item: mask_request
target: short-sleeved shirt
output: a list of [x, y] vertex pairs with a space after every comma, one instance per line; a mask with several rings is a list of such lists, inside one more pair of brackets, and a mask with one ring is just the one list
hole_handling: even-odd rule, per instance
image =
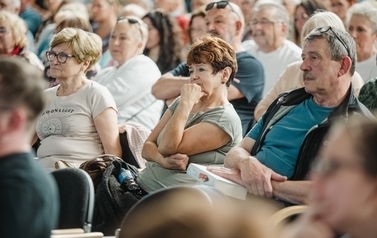
[[[207, 111], [190, 114], [186, 124], [185, 129], [202, 122], [214, 124], [219, 127], [231, 137], [230, 141], [225, 145], [217, 149], [190, 156], [189, 161], [191, 163], [196, 163], [205, 165], [218, 164], [223, 164], [226, 153], [234, 146], [241, 141], [242, 135], [241, 123], [239, 118], [232, 105], [233, 104], [229, 104], [213, 108]], [[154, 162], [147, 162], [146, 167], [141, 173], [137, 181], [144, 190], [148, 192], [152, 192], [163, 187], [186, 184], [195, 184], [196, 180], [190, 177], [183, 171], [166, 169]], [[179, 103], [180, 97], [168, 107], [174, 113]], [[157, 140], [157, 145], [160, 143], [160, 135]]]
[[89, 81], [75, 93], [68, 96], [57, 96], [56, 93], [60, 86], [56, 86], [45, 91], [47, 102], [45, 107], [37, 121], [36, 130], [37, 134], [41, 141], [41, 144], [37, 152], [39, 160], [46, 168], [54, 169], [55, 162], [61, 159], [71, 162], [83, 162], [104, 153], [102, 144], [94, 124], [94, 118], [101, 114], [105, 109], [110, 108], [116, 109], [114, 99], [107, 89], [96, 82]]
[[[262, 64], [253, 56], [247, 52], [243, 51], [236, 54], [236, 58], [238, 66], [238, 70], [232, 83], [244, 96], [243, 98], [232, 100], [229, 102], [233, 104], [233, 106], [241, 120], [242, 125], [243, 135], [245, 135], [251, 128], [254, 122], [254, 111], [257, 105], [262, 98], [263, 91], [264, 85], [264, 77], [265, 79], [264, 70]], [[186, 63], [182, 63], [170, 72], [175, 76], [184, 76], [189, 77], [189, 72]]]
[[[255, 156], [260, 162], [270, 168], [274, 171], [284, 176], [291, 177], [293, 174], [297, 158], [300, 148], [305, 136], [312, 127], [319, 124], [327, 118], [334, 109], [333, 107], [322, 107], [318, 105], [311, 98], [299, 104], [279, 120], [268, 132], [260, 150]], [[256, 140], [261, 132], [264, 121], [262, 119], [255, 125], [248, 135], [252, 139]]]

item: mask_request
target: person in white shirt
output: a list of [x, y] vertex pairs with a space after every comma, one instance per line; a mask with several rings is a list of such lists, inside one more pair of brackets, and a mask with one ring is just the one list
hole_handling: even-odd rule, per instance
[[349, 10], [347, 14], [346, 23], [347, 30], [356, 42], [357, 58], [356, 71], [358, 71], [365, 82], [377, 76], [377, 49], [375, 43], [377, 39], [377, 5], [370, 1], [366, 1], [366, 2], [354, 4]]
[[288, 29], [289, 17], [287, 12], [283, 5], [276, 2], [268, 1], [262, 1], [255, 4], [253, 12], [253, 18], [251, 23], [253, 30], [252, 32], [253, 40], [244, 41], [243, 45], [247, 51], [257, 58], [263, 64], [265, 75], [265, 86], [263, 96], [267, 93], [279, 76], [285, 69], [287, 65], [301, 59], [301, 48], [286, 38]]
[[109, 45], [109, 49], [113, 59], [117, 62], [116, 66], [106, 68], [97, 74], [94, 80], [106, 87], [114, 97], [118, 111], [118, 123], [129, 121], [133, 121], [143, 125], [148, 129], [152, 130], [160, 119], [163, 107], [163, 101], [156, 99], [151, 92], [152, 85], [157, 81], [161, 74], [156, 64], [148, 57], [142, 54], [147, 38], [147, 27], [138, 17], [120, 17], [111, 33]]

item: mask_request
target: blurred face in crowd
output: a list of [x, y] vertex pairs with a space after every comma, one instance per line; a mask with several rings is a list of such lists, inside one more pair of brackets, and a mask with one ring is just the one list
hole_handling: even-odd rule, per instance
[[343, 130], [339, 130], [330, 137], [330, 141], [323, 149], [319, 160], [313, 171], [312, 178], [314, 183], [312, 191], [312, 204], [318, 213], [318, 218], [327, 224], [333, 229], [341, 234], [351, 231], [360, 225], [360, 221], [370, 220], [370, 215], [374, 213], [376, 209], [377, 183], [375, 179], [366, 175], [362, 164], [364, 159], [358, 149], [358, 144], [353, 140], [348, 131]]
[[126, 21], [128, 20], [122, 20], [116, 24], [111, 34], [109, 44], [109, 49], [113, 59], [117, 61], [120, 66], [128, 60], [133, 57], [137, 55], [139, 51], [142, 46], [141, 33], [138, 27], [140, 27], [137, 23], [131, 24]]
[[3, 10], [18, 14], [18, 12], [16, 12], [20, 9], [16, 9], [15, 4], [14, 6], [13, 0], [0, 0], [0, 10]]
[[300, 36], [301, 35], [302, 29], [304, 24], [305, 24], [309, 17], [305, 10], [302, 6], [298, 6], [294, 15], [294, 21], [295, 27]]
[[284, 24], [276, 20], [275, 15], [276, 9], [266, 8], [261, 10], [254, 14], [251, 22], [253, 30], [252, 33], [254, 39], [257, 45], [263, 50], [267, 52], [274, 50], [274, 46], [278, 38], [285, 37], [285, 28]]
[[159, 47], [160, 41], [160, 35], [158, 29], [154, 27], [150, 19], [151, 18], [145, 17], [143, 20], [143, 22], [147, 24], [148, 30], [148, 38], [145, 49], [151, 49], [157, 47]]
[[331, 57], [327, 40], [323, 38], [320, 39], [316, 39], [308, 42], [304, 42], [302, 53], [302, 59], [303, 61], [300, 68], [303, 72], [303, 79], [305, 87], [306, 92], [313, 94], [330, 95], [338, 88], [340, 83], [338, 77], [339, 72], [342, 63], [332, 60]]
[[347, 0], [331, 0], [331, 11], [335, 13], [337, 15], [343, 20], [345, 19], [346, 15], [346, 13], [348, 9], [351, 5]]
[[115, 11], [115, 6], [110, 4], [107, 0], [93, 0], [92, 2], [91, 15], [94, 22], [102, 22], [109, 18], [112, 14], [116, 14]]
[[218, 9], [215, 7], [208, 11], [206, 15], [205, 19], [207, 30], [208, 33], [212, 35], [220, 37], [220, 38], [229, 43], [232, 44], [236, 35], [236, 25], [237, 17], [235, 13], [231, 11], [230, 6], [226, 6], [226, 7], [222, 9]]
[[15, 46], [15, 42], [13, 34], [8, 23], [4, 22], [0, 22], [0, 54], [9, 54], [14, 50]]
[[351, 36], [352, 36], [356, 43], [356, 50], [358, 54], [363, 53], [374, 52], [374, 44], [377, 39], [377, 33], [373, 30], [371, 22], [366, 18], [362, 16], [353, 15], [351, 18], [348, 25], [348, 31]]
[[197, 9], [203, 6], [205, 6], [213, 1], [211, 0], [191, 0], [191, 9], [192, 11]]
[[190, 31], [191, 39], [194, 41], [200, 38], [206, 34], [206, 23], [204, 17], [200, 16], [197, 16], [192, 19], [192, 23], [190, 27]]
[[49, 9], [52, 13], [56, 13], [59, 7], [63, 1], [64, 0], [46, 0], [47, 5]]

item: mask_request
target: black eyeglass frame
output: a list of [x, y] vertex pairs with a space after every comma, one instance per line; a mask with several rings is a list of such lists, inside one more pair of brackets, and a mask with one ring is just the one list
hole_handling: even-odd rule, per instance
[[[70, 55], [64, 52], [61, 52], [57, 53], [53, 51], [46, 51], [46, 55], [47, 59], [51, 62], [52, 61], [56, 58], [58, 62], [64, 64], [67, 60], [69, 58], [75, 58], [75, 56], [74, 55]], [[64, 56], [65, 58], [65, 60], [58, 59], [63, 56]]]
[[117, 21], [118, 22], [125, 20], [129, 21], [128, 22], [128, 23], [132, 24], [136, 24], [138, 25], [139, 33], [140, 31], [141, 40], [143, 41], [144, 39], [143, 34], [141, 28], [141, 24], [138, 20], [131, 18], [122, 16], [118, 18]]
[[236, 12], [232, 6], [229, 1], [228, 1], [222, 0], [224, 1], [212, 2], [206, 5], [205, 10], [206, 11], [208, 11], [214, 8], [215, 6], [218, 9], [224, 9], [229, 5], [232, 12], [234, 12], [241, 21], [241, 18], [237, 12]]
[[343, 46], [346, 50], [349, 57], [351, 58], [350, 54], [350, 50], [349, 48], [336, 32], [333, 30], [331, 26], [323, 26], [325, 27], [321, 27], [316, 30], [320, 32], [321, 33], [325, 33], [329, 31], [331, 31], [336, 38]]

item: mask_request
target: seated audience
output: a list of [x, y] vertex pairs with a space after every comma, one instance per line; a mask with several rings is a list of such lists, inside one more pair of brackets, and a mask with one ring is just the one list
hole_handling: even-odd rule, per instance
[[271, 89], [274, 83], [278, 78], [280, 74], [284, 71], [288, 64], [292, 63], [300, 59], [301, 55], [301, 48], [287, 39], [288, 26], [289, 22], [289, 16], [283, 5], [275, 1], [268, 0], [266, 1], [260, 1], [256, 3], [253, 9], [253, 17], [251, 23], [253, 29], [252, 32], [253, 39], [245, 41], [242, 43], [246, 50], [248, 52], [261, 62], [263, 66], [265, 74], [265, 84], [263, 94], [263, 96]]
[[[289, 64], [287, 67], [279, 77], [273, 86], [258, 104], [255, 110], [254, 116], [258, 121], [262, 116], [262, 115], [273, 101], [283, 92], [304, 87], [303, 72], [300, 68], [302, 63], [302, 60]], [[335, 14], [331, 12], [317, 12], [309, 18], [307, 22], [304, 25], [302, 33], [303, 39], [312, 29], [323, 26], [331, 26], [343, 30], [345, 30], [344, 24], [339, 17]], [[356, 97], [359, 95], [359, 92], [364, 83], [360, 75], [356, 71], [352, 77], [352, 82], [353, 92]]]
[[165, 11], [161, 9], [156, 9], [158, 10], [153, 10], [145, 15], [142, 19], [147, 24], [148, 30], [148, 39], [144, 50], [144, 54], [152, 59], [156, 63], [162, 74], [166, 73], [174, 68], [182, 62], [181, 55], [182, 48], [181, 33], [179, 27], [172, 17], [169, 16]]
[[[233, 48], [236, 54], [238, 70], [233, 81], [229, 87], [228, 92], [228, 99], [233, 106], [241, 120], [242, 124], [243, 136], [252, 128], [254, 121], [254, 110], [257, 104], [261, 100], [264, 84], [264, 72], [262, 64], [253, 56], [247, 52], [240, 42], [243, 35], [245, 22], [240, 8], [232, 2], [220, 1], [211, 3], [206, 6], [207, 12], [205, 19], [207, 27], [207, 33], [217, 36], [229, 43]], [[166, 101], [168, 105], [177, 97], [179, 96], [181, 87], [189, 82], [189, 71], [186, 63], [183, 63], [171, 71], [163, 75], [152, 88], [152, 92], [155, 97]]]
[[0, 55], [13, 56], [17, 56], [27, 61], [35, 67], [42, 72], [45, 69], [42, 63], [35, 54], [27, 49], [28, 45], [27, 32], [27, 28], [25, 23], [20, 17], [13, 13], [6, 11], [1, 10], [0, 13]]
[[287, 229], [287, 233], [285, 237], [289, 238], [310, 237], [314, 238], [339, 237], [344, 234], [344, 238], [348, 237], [357, 238], [370, 238], [377, 237], [377, 228], [376, 224], [377, 216], [377, 189], [377, 162], [376, 157], [377, 153], [376, 149], [377, 137], [377, 121], [360, 120], [360, 118], [355, 118], [333, 129], [329, 137], [329, 143], [323, 147], [321, 155], [313, 166], [311, 178], [313, 182], [311, 193], [311, 202], [308, 211], [303, 214], [298, 221]]
[[377, 76], [377, 49], [376, 45], [377, 33], [377, 6], [375, 2], [369, 1], [354, 4], [348, 11], [347, 14], [346, 26], [349, 33], [352, 36], [356, 43], [357, 61], [356, 67], [356, 71], [359, 72], [364, 81], [365, 82]]
[[335, 121], [344, 119], [353, 114], [359, 114], [370, 118], [374, 116], [357, 99], [352, 92], [351, 77], [355, 71], [356, 55], [355, 43], [350, 35], [346, 32], [330, 26], [315, 28], [304, 39], [301, 69], [304, 73], [303, 78], [305, 87], [282, 94], [278, 99], [274, 101], [263, 116], [244, 139], [227, 154], [224, 165], [229, 168], [234, 169], [237, 173], [227, 173], [230, 171], [213, 168], [209, 168], [214, 172], [245, 186], [251, 194], [270, 198], [274, 197], [292, 203], [299, 204], [308, 202], [308, 196], [312, 183], [306, 180], [307, 166], [316, 154], [321, 144], [326, 142], [325, 138], [328, 130]]
[[219, 38], [207, 36], [194, 43], [187, 56], [187, 62], [190, 72], [190, 83], [182, 86], [181, 91], [181, 96], [171, 104], [156, 127], [154, 128], [144, 144], [141, 156], [147, 160], [146, 168], [140, 172], [137, 181], [142, 189], [149, 193], [161, 188], [177, 185], [188, 184], [195, 184], [196, 180], [185, 174], [188, 163], [211, 164], [223, 164], [226, 153], [241, 140], [242, 132], [240, 119], [227, 98], [227, 92], [237, 70], [237, 65], [235, 52], [229, 44]]
[[118, 119], [119, 123], [130, 121], [140, 123], [150, 130], [156, 126], [160, 118], [163, 107], [163, 101], [156, 99], [151, 93], [151, 88], [158, 79], [161, 74], [156, 64], [148, 57], [142, 54], [144, 49], [146, 40], [148, 35], [146, 26], [139, 18], [130, 16], [131, 17], [119, 18], [111, 34], [109, 45], [109, 50], [113, 59], [117, 62], [117, 65], [103, 69], [95, 78], [94, 80], [108, 89], [114, 98], [118, 111]]
[[104, 153], [121, 156], [117, 118], [117, 110], [113, 97], [106, 88], [93, 81], [89, 81], [84, 74], [97, 62], [101, 54], [101, 40], [97, 35], [75, 28], [65, 28], [53, 37], [50, 50], [46, 54], [51, 66], [51, 76], [59, 80], [60, 84], [45, 91], [47, 99], [46, 105], [37, 121], [36, 131], [41, 143], [37, 153], [40, 163], [49, 169], [54, 169], [57, 160], [63, 160], [69, 163], [81, 163]]
[[34, 154], [31, 150], [30, 143], [32, 137], [37, 116], [41, 113], [45, 102], [43, 95], [45, 85], [40, 73], [34, 68], [22, 60], [15, 58], [0, 57], [0, 138], [0, 233], [2, 238], [50, 238], [51, 230], [57, 227], [59, 212], [59, 198], [57, 186], [52, 176], [43, 169], [34, 158]]

